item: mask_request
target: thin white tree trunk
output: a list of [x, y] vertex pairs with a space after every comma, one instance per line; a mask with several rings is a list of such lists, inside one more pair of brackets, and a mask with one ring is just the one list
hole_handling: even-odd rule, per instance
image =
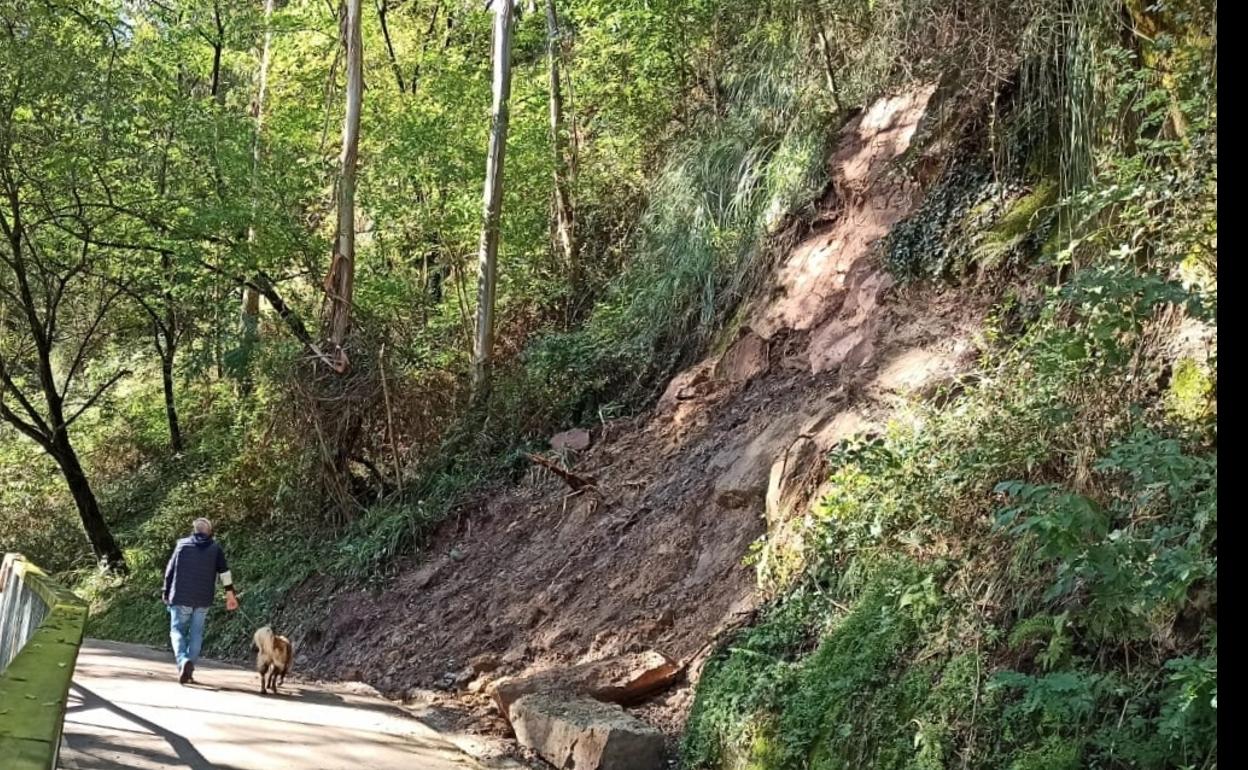
[[554, 161], [555, 219], [556, 232], [569, 272], [569, 282], [574, 296], [580, 291], [581, 273], [574, 230], [574, 211], [569, 188], [569, 170], [568, 153], [563, 116], [563, 98], [560, 77], [560, 51], [561, 39], [555, 0], [546, 0], [545, 10], [547, 31], [549, 83], [549, 115]]
[[[258, 76], [258, 87], [253, 107], [254, 129], [252, 156], [252, 222], [248, 227], [247, 242], [253, 246], [257, 238], [255, 224], [257, 202], [254, 190], [256, 183], [261, 159], [264, 107], [267, 89], [267, 79], [271, 56], [272, 34], [270, 26], [276, 0], [265, 0], [264, 15], [265, 30]], [[241, 312], [241, 333], [245, 346], [251, 344], [258, 338], [259, 302], [260, 298], [259, 293], [250, 287], [244, 287]]]
[[341, 373], [350, 366], [343, 346], [350, 328], [354, 278], [355, 244], [355, 195], [361, 110], [363, 89], [361, 22], [361, 0], [348, 0], [345, 36], [346, 57], [346, 107], [342, 138], [338, 200], [337, 234], [331, 268], [325, 284], [330, 306], [327, 328], [334, 363], [333, 368]]
[[492, 126], [489, 140], [483, 200], [484, 214], [479, 256], [477, 319], [472, 371], [474, 399], [480, 402], [488, 396], [493, 359], [494, 323], [499, 235], [503, 186], [503, 171], [507, 135], [511, 72], [511, 40], [513, 13], [512, 0], [494, 0], [493, 51], [493, 95]]

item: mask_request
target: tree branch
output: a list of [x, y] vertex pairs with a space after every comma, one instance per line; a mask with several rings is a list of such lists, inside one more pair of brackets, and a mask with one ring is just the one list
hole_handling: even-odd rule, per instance
[[274, 287], [272, 280], [262, 271], [258, 271], [256, 278], [252, 280], [232, 273], [197, 257], [196, 262], [209, 271], [233, 281], [237, 286], [251, 288], [265, 298], [287, 326], [295, 338], [318, 360], [338, 372], [339, 365], [332, 356], [325, 353], [315, 341], [296, 312], [288, 306]]
[[81, 340], [70, 368], [64, 380], [60, 398], [64, 399], [70, 388], [72, 380], [76, 375], [85, 360], [87, 349], [92, 338], [107, 314], [108, 309], [120, 293], [122, 289], [119, 289], [105, 299], [97, 311], [94, 319]]
[[405, 87], [402, 72], [392, 42], [387, 21], [388, 7], [387, 0], [377, 0], [376, 6], [380, 24], [389, 60], [393, 70], [399, 92], [403, 94]]
[[85, 402], [81, 405], [77, 411], [64, 422], [62, 428], [67, 429], [79, 417], [97, 401], [107, 390], [124, 376], [128, 376], [132, 372], [123, 369], [119, 371], [103, 385]]
[[142, 295], [128, 286], [119, 286], [119, 289], [136, 302], [141, 308], [150, 318], [157, 329], [159, 334], [169, 336], [170, 332], [158, 310], [152, 307]]
[[23, 420], [6, 405], [2, 397], [0, 397], [0, 417], [40, 445], [43, 449], [51, 454], [52, 446], [48, 438], [36, 428]]
[[[285, 302], [275, 289], [273, 280], [261, 271], [254, 280], [233, 273], [211, 263], [201, 257], [194, 256], [195, 262], [211, 273], [224, 277], [240, 287], [247, 287], [256, 291], [266, 299], [299, 342], [316, 358], [337, 372], [343, 365], [333, 357], [322, 351], [299, 317]], [[160, 232], [188, 240], [202, 240], [206, 242], [232, 246], [232, 240], [206, 235], [187, 235], [175, 233], [170, 226], [141, 212], [116, 204], [86, 203], [85, 207], [103, 208], [135, 218]], [[120, 242], [97, 237], [88, 233], [78, 232], [54, 220], [58, 227], [74, 237], [86, 240], [95, 246], [135, 251], [146, 251], [163, 255], [174, 256], [178, 253], [174, 250], [161, 246]]]
[[[46, 292], [45, 315], [44, 323], [45, 327], [45, 334], [48, 339], [54, 339], [56, 331], [58, 310], [65, 291], [69, 283], [79, 274], [86, 271], [88, 262], [87, 257], [90, 244], [83, 240], [81, 254], [78, 264], [68, 268], [66, 273], [55, 277], [55, 288], [51, 291]], [[41, 264], [41, 269], [46, 270], [46, 266]]]
[[[0, 357], [0, 382], [4, 387], [0, 389], [0, 403], [3, 403], [3, 392], [12, 392], [23, 409], [31, 420], [31, 429], [42, 432], [45, 436], [51, 436], [51, 431], [47, 423], [14, 382], [3, 359]], [[21, 419], [14, 414], [10, 421], [15, 425], [19, 424], [15, 421]]]

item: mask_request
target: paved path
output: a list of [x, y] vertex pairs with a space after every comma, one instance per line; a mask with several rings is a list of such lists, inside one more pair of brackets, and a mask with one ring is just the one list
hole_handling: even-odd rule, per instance
[[324, 686], [289, 680], [280, 695], [260, 696], [254, 671], [203, 661], [195, 670], [197, 685], [179, 686], [169, 654], [137, 645], [87, 641], [80, 652], [67, 710], [61, 767], [70, 770], [148, 770], [178, 768], [197, 770], [481, 770], [479, 765], [430, 728], [383, 699], [353, 692], [349, 686]]

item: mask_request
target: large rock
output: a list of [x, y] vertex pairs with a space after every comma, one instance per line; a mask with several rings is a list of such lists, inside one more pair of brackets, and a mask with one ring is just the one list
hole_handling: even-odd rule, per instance
[[792, 517], [800, 503], [805, 501], [810, 490], [812, 478], [819, 476], [822, 471], [818, 446], [812, 438], [801, 436], [772, 464], [766, 498], [766, 516], [770, 525], [774, 526]]
[[752, 330], [747, 327], [742, 329], [738, 338], [719, 360], [716, 366], [715, 373], [720, 379], [735, 384], [747, 382], [767, 371], [769, 367], [769, 345], [767, 341]]
[[857, 410], [840, 411], [813, 424], [809, 432], [821, 452], [826, 452], [844, 440], [860, 434], [876, 434], [881, 428]]
[[871, 384], [885, 393], [903, 396], [918, 395], [930, 395], [930, 391], [943, 384], [950, 384], [961, 369], [965, 368], [964, 357], [970, 345], [964, 341], [956, 340], [935, 346], [910, 348], [881, 363], [881, 370]]
[[503, 715], [508, 716], [513, 703], [523, 696], [535, 693], [562, 693], [626, 705], [638, 702], [648, 696], [669, 686], [680, 673], [680, 666], [662, 653], [651, 650], [640, 653], [634, 653], [566, 668], [558, 668], [530, 676], [503, 679], [492, 685], [491, 694]]
[[603, 703], [590, 699], [540, 693], [523, 696], [513, 704], [509, 716], [519, 742], [534, 750], [555, 767], [564, 770], [660, 770], [664, 765], [664, 739], [660, 732], [630, 715], [617, 705]]
[[800, 423], [801, 415], [787, 414], [773, 418], [754, 439], [743, 444], [730, 446], [722, 450], [710, 460], [710, 471], [720, 471], [714, 485], [716, 502], [723, 507], [735, 509], [752, 507], [756, 503], [761, 510], [766, 495], [771, 467], [774, 460], [791, 443]]
[[712, 378], [716, 363], [712, 360], [706, 360], [678, 374], [672, 378], [659, 401], [658, 407], [663, 410], [668, 410], [674, 408], [683, 402], [699, 399], [711, 394], [716, 388]]
[[564, 431], [554, 435], [550, 441], [552, 449], [559, 452], [574, 451], [583, 451], [591, 445], [591, 434], [587, 431], [579, 428]]

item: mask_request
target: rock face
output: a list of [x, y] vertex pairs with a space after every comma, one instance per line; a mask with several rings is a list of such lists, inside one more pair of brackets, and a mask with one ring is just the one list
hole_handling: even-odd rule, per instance
[[588, 698], [568, 697], [545, 693], [521, 696], [511, 707], [509, 716], [519, 741], [537, 752], [555, 767], [564, 770], [661, 770], [664, 765], [664, 739], [660, 732], [628, 714], [618, 705], [602, 703]]
[[512, 705], [526, 695], [537, 693], [563, 693], [569, 696], [587, 697], [612, 703], [625, 704], [635, 703], [671, 684], [680, 672], [679, 665], [661, 653], [652, 650], [566, 668], [556, 669], [528, 677], [502, 679], [492, 687], [492, 697], [502, 714], [509, 719]]

